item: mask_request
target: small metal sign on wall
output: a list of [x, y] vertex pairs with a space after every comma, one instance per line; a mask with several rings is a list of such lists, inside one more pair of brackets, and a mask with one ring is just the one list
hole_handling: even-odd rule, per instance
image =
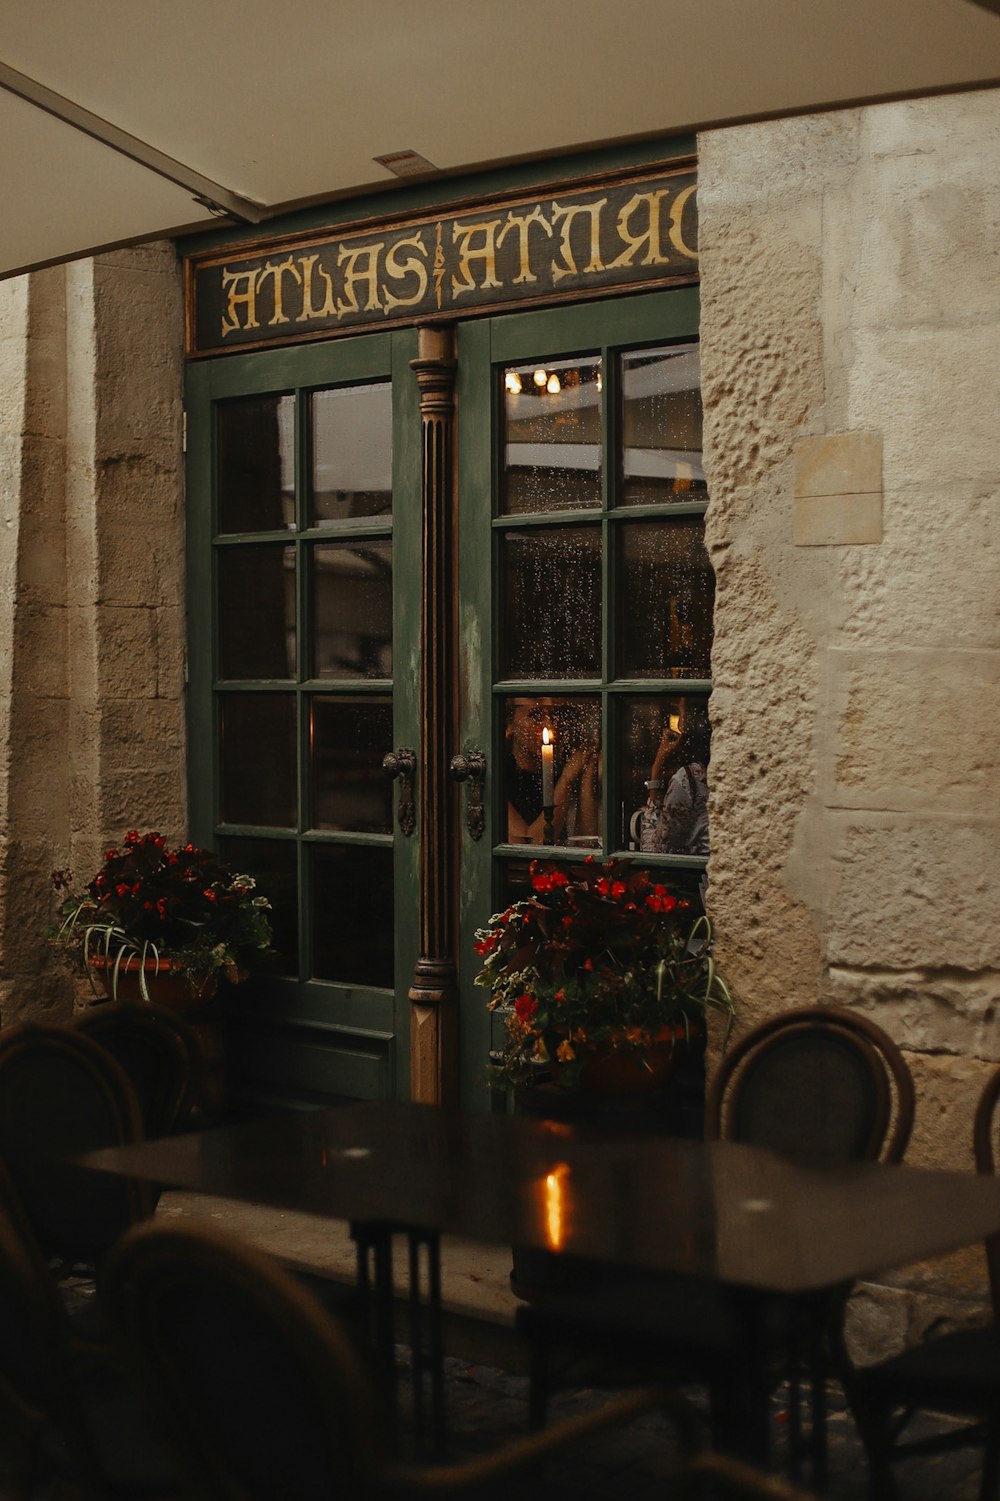
[[467, 316], [627, 289], [690, 282], [697, 278], [696, 173], [691, 163], [538, 196], [482, 200], [449, 213], [346, 227], [188, 257], [185, 264], [187, 354], [195, 356], [299, 342], [362, 328]]

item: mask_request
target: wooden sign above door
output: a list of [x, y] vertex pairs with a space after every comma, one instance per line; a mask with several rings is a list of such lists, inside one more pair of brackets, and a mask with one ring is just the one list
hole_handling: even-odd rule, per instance
[[539, 196], [483, 200], [443, 215], [414, 217], [391, 223], [372, 221], [305, 236], [283, 238], [185, 259], [187, 353], [194, 356], [300, 342], [370, 327], [456, 318], [607, 293], [697, 280], [696, 172], [691, 162], [638, 176], [620, 177]]

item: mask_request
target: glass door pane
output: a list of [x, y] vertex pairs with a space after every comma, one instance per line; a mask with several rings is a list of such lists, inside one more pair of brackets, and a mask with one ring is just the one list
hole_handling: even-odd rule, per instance
[[[394, 788], [381, 769], [387, 751], [414, 741], [417, 681], [412, 622], [398, 595], [419, 596], [419, 422], [408, 361], [415, 353], [413, 336], [405, 332], [206, 362], [189, 374], [194, 543], [209, 566], [192, 579], [192, 699], [212, 707], [199, 726], [191, 795], [193, 829], [260, 885], [273, 903], [276, 955], [272, 974], [242, 991], [232, 1027], [236, 1067], [271, 1089], [336, 1096], [393, 1094], [408, 1078], [406, 986], [414, 964], [416, 840], [404, 840], [396, 828]], [[409, 664], [404, 682], [395, 675], [399, 659]]]
[[523, 514], [601, 506], [602, 475], [601, 400], [602, 373], [599, 358], [508, 365], [503, 374], [503, 470], [501, 488], [501, 509], [504, 514]]
[[500, 625], [498, 641], [499, 678], [588, 678], [600, 676], [602, 644], [600, 603], [601, 585], [602, 541], [600, 525], [564, 526], [503, 531], [499, 538], [500, 598], [499, 603]]
[[[468, 984], [480, 965], [472, 944], [476, 925], [529, 888], [531, 859], [633, 858], [657, 868], [657, 879], [697, 900], [708, 849], [705, 807], [714, 578], [703, 539], [708, 496], [702, 463], [696, 292], [673, 292], [502, 320], [460, 330], [459, 359], [462, 613], [477, 624], [466, 646], [462, 741], [488, 748], [492, 845], [463, 842], [463, 1055], [466, 1080], [481, 1074], [493, 1027], [481, 989]], [[676, 791], [665, 807], [665, 789], [689, 763], [699, 789], [699, 825], [684, 817]]]
[[695, 344], [683, 343], [622, 354], [621, 363], [621, 482], [619, 505], [670, 504], [708, 497], [702, 462], [702, 412], [698, 350]]

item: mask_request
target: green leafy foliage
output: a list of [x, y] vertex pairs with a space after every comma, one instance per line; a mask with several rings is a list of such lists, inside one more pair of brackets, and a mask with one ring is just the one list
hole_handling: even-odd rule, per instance
[[730, 1028], [735, 1007], [727, 986], [714, 964], [709, 920], [693, 915], [690, 902], [676, 897], [644, 871], [615, 861], [566, 869], [533, 862], [530, 868], [532, 894], [491, 917], [477, 933], [475, 947], [484, 964], [475, 981], [490, 991], [489, 1010], [503, 1008], [507, 1036], [500, 1073], [515, 1082], [530, 1075], [533, 1066], [555, 1060], [571, 1069], [581, 1065], [586, 1048], [628, 1049], [642, 1056], [652, 1047], [687, 1037], [693, 1025], [702, 1025], [709, 1008], [723, 1012]]
[[106, 850], [104, 864], [82, 892], [74, 889], [72, 873], [62, 869], [52, 872], [53, 885], [61, 897], [58, 923], [48, 930], [49, 938], [81, 959], [92, 981], [95, 962], [111, 971], [113, 995], [123, 968], [138, 969], [140, 990], [147, 999], [146, 966], [156, 971], [164, 961], [186, 976], [195, 993], [205, 993], [223, 973], [231, 982], [245, 978], [250, 965], [268, 953], [271, 945], [270, 901], [257, 893], [253, 877], [237, 873], [210, 852], [189, 844], [172, 851], [160, 833], [131, 831], [124, 835], [121, 849]]

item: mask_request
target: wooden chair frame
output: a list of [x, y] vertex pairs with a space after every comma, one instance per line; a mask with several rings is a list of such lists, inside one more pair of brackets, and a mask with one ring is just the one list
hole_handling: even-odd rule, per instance
[[[891, 1501], [897, 1494], [891, 1471], [893, 1462], [982, 1444], [985, 1449], [979, 1501], [996, 1501], [1000, 1494], [1000, 1234], [984, 1240], [993, 1314], [992, 1325], [928, 1334], [923, 1342], [879, 1364], [856, 1371], [845, 1367], [845, 1389], [869, 1458], [870, 1473], [869, 1492], [874, 1501]], [[1000, 1071], [997, 1067], [989, 1077], [978, 1099], [973, 1128], [973, 1155], [977, 1173], [993, 1176], [997, 1173], [996, 1120], [1000, 1096]], [[978, 1419], [965, 1427], [913, 1439], [903, 1436], [912, 1417], [919, 1411], [938, 1411]]]
[[164, 1007], [130, 1002], [110, 1002], [91, 1006], [74, 1018], [73, 1027], [109, 1051], [129, 1077], [127, 1064], [116, 1048], [115, 1036], [147, 1038], [158, 1048], [163, 1061], [162, 1086], [155, 1100], [145, 1101], [139, 1083], [130, 1077], [139, 1102], [145, 1134], [149, 1137], [171, 1134], [182, 1123], [194, 1102], [199, 1053], [197, 1041], [190, 1028], [175, 1013]]
[[595, 1411], [569, 1419], [487, 1455], [455, 1464], [414, 1464], [386, 1458], [386, 1444], [378, 1439], [381, 1417], [368, 1374], [333, 1318], [282, 1270], [246, 1245], [203, 1227], [153, 1224], [138, 1227], [125, 1236], [108, 1263], [106, 1282], [109, 1316], [117, 1343], [186, 1457], [202, 1491], [226, 1501], [255, 1501], [254, 1493], [232, 1470], [212, 1428], [212, 1420], [192, 1397], [188, 1365], [163, 1337], [156, 1306], [162, 1296], [173, 1293], [171, 1328], [180, 1326], [176, 1296], [179, 1278], [196, 1283], [200, 1275], [217, 1287], [220, 1279], [245, 1295], [270, 1332], [278, 1334], [308, 1386], [314, 1420], [323, 1434], [344, 1432], [346, 1411], [354, 1452], [344, 1452], [337, 1472], [338, 1496], [345, 1498], [457, 1494], [538, 1464], [548, 1456], [654, 1407], [667, 1411], [676, 1426], [681, 1456], [690, 1460], [700, 1447], [700, 1419], [687, 1401], [663, 1389], [635, 1390]]
[[713, 1079], [706, 1102], [705, 1139], [718, 1140], [726, 1136], [725, 1123], [731, 1098], [740, 1086], [739, 1076], [758, 1050], [769, 1046], [794, 1028], [800, 1036], [809, 1028], [824, 1029], [835, 1028], [838, 1032], [857, 1039], [876, 1055], [895, 1096], [894, 1119], [883, 1122], [889, 1136], [883, 1141], [876, 1141], [877, 1130], [873, 1130], [868, 1153], [890, 1164], [902, 1161], [912, 1131], [915, 1107], [915, 1093], [912, 1076], [899, 1048], [879, 1026], [863, 1014], [833, 1006], [811, 1006], [792, 1009], [767, 1019], [742, 1037], [727, 1051]]
[[[152, 1214], [155, 1201], [147, 1184], [123, 1179], [114, 1192], [121, 1203], [121, 1212], [100, 1236], [82, 1235], [74, 1242], [72, 1227], [68, 1232], [40, 1225], [30, 1206], [33, 1177], [5, 1139], [4, 1106], [5, 1070], [15, 1068], [25, 1055], [42, 1049], [49, 1055], [70, 1062], [89, 1082], [108, 1107], [109, 1139], [96, 1142], [66, 1139], [66, 1154], [100, 1145], [121, 1145], [144, 1139], [138, 1102], [125, 1073], [107, 1051], [77, 1029], [46, 1024], [28, 1023], [0, 1032], [0, 1162], [5, 1170], [0, 1182], [8, 1200], [7, 1208], [23, 1235], [32, 1237], [44, 1256], [62, 1257], [67, 1262], [89, 1260], [83, 1242], [99, 1244], [102, 1253], [126, 1228]], [[61, 1170], [62, 1164], [53, 1159], [52, 1170]]]

